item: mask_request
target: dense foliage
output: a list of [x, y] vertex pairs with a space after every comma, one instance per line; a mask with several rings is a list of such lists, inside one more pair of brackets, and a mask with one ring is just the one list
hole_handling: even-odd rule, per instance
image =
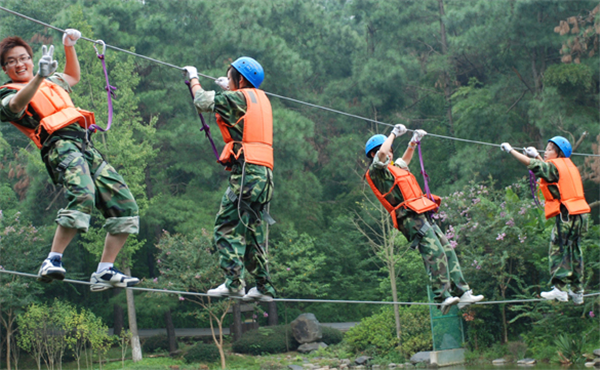
[[[600, 153], [598, 48], [599, 10], [597, 1], [525, 0], [501, 1], [477, 0], [319, 0], [225, 1], [195, 0], [46, 0], [7, 0], [1, 5], [58, 27], [80, 29], [84, 36], [180, 66], [194, 65], [204, 74], [221, 77], [232, 60], [244, 54], [260, 60], [266, 71], [264, 90], [392, 124], [400, 123], [432, 133], [494, 143], [511, 142], [515, 148], [532, 145], [542, 149], [550, 136], [563, 135], [578, 145], [575, 152]], [[109, 49], [106, 57], [111, 85], [118, 86], [113, 127], [107, 134], [95, 134], [94, 143], [125, 178], [141, 206], [141, 235], [128, 241], [118, 267], [130, 264], [134, 275], [146, 278], [147, 286], [203, 292], [223, 281], [210, 246], [212, 226], [229, 175], [216, 162], [200, 126], [180, 71]], [[278, 222], [269, 230], [269, 259], [277, 289], [283, 297], [370, 300], [392, 300], [389, 270], [372, 251], [367, 238], [352, 221], [365, 212], [365, 185], [362, 176], [368, 164], [363, 151], [365, 140], [374, 133], [389, 133], [387, 126], [309, 107], [273, 97], [275, 168], [275, 192], [270, 212]], [[496, 147], [449, 140], [429, 135], [422, 141], [423, 157], [433, 192], [445, 198], [437, 220], [454, 244], [470, 286], [489, 300], [531, 298], [548, 288], [548, 241], [552, 224], [532, 202], [525, 180], [526, 169]], [[48, 250], [56, 211], [65, 205], [61, 190], [50, 182], [36, 148], [11, 124], [1, 124], [0, 135], [0, 266], [34, 274]], [[541, 303], [479, 306], [465, 312], [468, 346], [477, 349], [521, 339], [532, 353], [555, 352], [557, 334], [566, 332], [597, 344], [597, 332], [586, 334], [586, 328], [598, 326], [599, 300], [587, 297], [584, 307]], [[91, 311], [112, 327], [116, 305], [124, 305], [124, 294], [91, 293], [88, 287], [63, 284], [40, 285], [25, 278], [0, 274], [0, 297], [3, 339], [13, 335], [15, 317], [33, 302], [51, 304], [55, 297]], [[211, 311], [192, 298], [143, 294], [136, 296], [138, 324], [144, 328], [164, 327], [164, 312], [171, 309], [175, 327], [209, 326], [209, 312], [223, 312], [224, 306], [213, 305]], [[586, 263], [585, 291], [600, 291], [599, 239], [600, 159], [572, 156], [582, 174], [587, 201], [594, 206], [582, 244]], [[90, 43], [80, 39], [77, 46], [83, 77], [72, 93], [76, 106], [94, 111], [100, 125], [106, 126], [107, 110], [102, 69]], [[87, 280], [97, 261], [104, 235], [101, 216], [95, 211], [91, 232], [78, 237], [66, 251], [64, 262], [70, 278]], [[279, 322], [287, 323], [303, 312], [313, 312], [321, 322], [356, 321], [376, 313], [374, 306], [312, 303], [278, 303]], [[422, 260], [397, 237], [396, 282], [399, 301], [427, 300]], [[37, 61], [42, 44], [54, 44], [61, 68], [65, 65], [59, 32], [0, 11], [0, 37], [19, 35], [31, 42]], [[220, 149], [221, 137], [212, 114], [204, 114]], [[219, 89], [210, 79], [201, 78], [204, 89]], [[396, 152], [402, 151], [410, 137], [398, 138]], [[420, 168], [415, 156], [410, 168], [418, 175]], [[393, 333], [383, 350], [394, 348]], [[377, 233], [380, 224], [363, 225]]]
[[279, 325], [277, 326], [264, 327], [245, 332], [239, 340], [233, 343], [232, 350], [237, 353], [243, 353], [257, 355], [271, 353], [284, 353], [295, 349], [300, 345], [293, 336], [290, 325]]

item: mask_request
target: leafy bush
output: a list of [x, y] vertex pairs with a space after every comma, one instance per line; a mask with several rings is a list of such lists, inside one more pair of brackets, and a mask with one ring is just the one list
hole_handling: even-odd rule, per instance
[[333, 345], [342, 342], [343, 338], [343, 333], [339, 330], [337, 329], [324, 326], [321, 326], [322, 333], [322, 337], [321, 341], [327, 344], [328, 345]]
[[169, 341], [167, 335], [163, 334], [158, 335], [152, 336], [146, 339], [143, 343], [142, 348], [144, 352], [153, 353], [164, 351], [169, 351]]
[[428, 350], [432, 347], [428, 313], [427, 308], [417, 306], [413, 307], [404, 307], [400, 308], [400, 318], [402, 330], [401, 335], [401, 342], [396, 335], [394, 313], [392, 307], [386, 307], [379, 313], [364, 319], [359, 324], [348, 331], [345, 336], [345, 342], [355, 351], [365, 351], [368, 353], [376, 355], [386, 355], [401, 345], [401, 349], [407, 357], [421, 350]]
[[199, 342], [189, 349], [183, 357], [185, 361], [189, 363], [198, 362], [214, 362], [219, 360], [220, 358], [219, 350], [215, 345]]
[[293, 337], [290, 325], [280, 325], [276, 326], [265, 327], [249, 331], [243, 334], [239, 341], [234, 342], [232, 348], [234, 352], [258, 355], [265, 353], [281, 353], [296, 349], [299, 344]]

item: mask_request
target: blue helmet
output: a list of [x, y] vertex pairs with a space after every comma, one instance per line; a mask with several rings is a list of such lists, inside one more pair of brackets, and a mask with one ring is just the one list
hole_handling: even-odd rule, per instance
[[254, 59], [250, 57], [240, 57], [231, 64], [239, 73], [247, 79], [255, 88], [259, 88], [262, 83], [264, 79], [264, 71], [261, 65]]
[[370, 158], [369, 153], [374, 149], [380, 146], [384, 143], [387, 138], [385, 135], [379, 134], [377, 134], [373, 136], [366, 142], [365, 149], [365, 153], [368, 158]]
[[551, 142], [558, 146], [558, 147], [567, 158], [571, 157], [572, 151], [572, 147], [569, 141], [565, 138], [561, 136], [556, 136], [548, 140], [548, 142]]

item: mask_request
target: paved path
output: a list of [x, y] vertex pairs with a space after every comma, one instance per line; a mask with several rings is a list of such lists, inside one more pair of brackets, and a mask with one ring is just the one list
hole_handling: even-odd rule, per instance
[[[175, 329], [176, 337], [192, 337], [211, 336], [212, 334], [210, 328], [180, 328]], [[343, 332], [348, 331], [352, 327], [359, 323], [355, 322], [346, 322], [344, 323], [321, 323], [321, 325], [337, 329]], [[162, 334], [166, 335], [166, 329], [140, 329], [138, 330], [140, 338], [144, 338]], [[228, 335], [231, 333], [228, 327], [223, 329], [223, 334]], [[112, 327], [109, 331], [109, 335], [113, 335], [113, 330]]]

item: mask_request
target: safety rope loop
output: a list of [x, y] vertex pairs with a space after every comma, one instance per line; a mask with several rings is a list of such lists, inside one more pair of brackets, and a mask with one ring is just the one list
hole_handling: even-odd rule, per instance
[[[206, 136], [209, 140], [214, 153], [218, 163], [220, 163], [220, 158], [219, 153], [217, 149], [211, 134], [209, 125], [208, 124], [207, 125], [203, 116], [199, 111], [198, 114], [200, 118], [202, 124], [200, 130], [201, 132], [204, 131]], [[185, 84], [187, 85], [190, 92], [191, 98], [192, 96], [192, 102], [194, 99], [194, 94], [191, 86], [191, 82], [187, 80], [185, 80]]]
[[541, 207], [541, 205], [537, 196], [536, 192], [537, 188], [536, 186], [537, 184], [536, 177], [532, 170], [529, 170], [529, 179], [530, 187], [532, 195], [533, 198], [537, 207]]
[[[117, 88], [111, 85], [110, 86], [107, 69], [105, 61], [105, 57], [106, 45], [103, 40], [96, 40], [93, 46], [99, 59], [101, 60], [106, 83], [105, 90], [107, 91], [108, 111], [108, 121], [106, 129], [104, 129], [96, 124], [92, 124], [88, 129], [89, 131], [93, 133], [97, 130], [102, 132], [106, 132], [110, 130], [112, 122], [113, 115], [113, 111], [112, 98], [117, 96], [116, 95], [115, 91]], [[102, 45], [102, 50], [101, 54], [98, 50], [97, 45], [98, 44]]]
[[417, 140], [418, 153], [421, 170], [421, 174], [423, 175], [424, 185], [424, 187], [427, 197], [431, 200], [435, 202], [434, 198], [431, 194], [428, 184], [429, 177], [424, 168], [423, 157], [422, 159], [421, 142]]

